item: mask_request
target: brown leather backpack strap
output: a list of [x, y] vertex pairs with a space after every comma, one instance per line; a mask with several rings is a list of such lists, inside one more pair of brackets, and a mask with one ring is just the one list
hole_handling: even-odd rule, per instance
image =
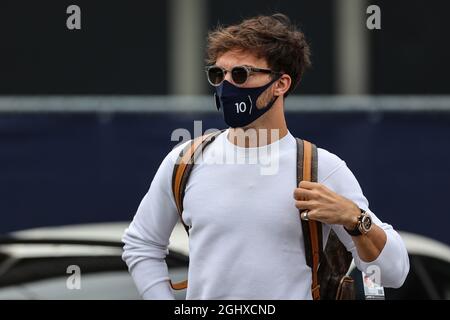
[[[215, 140], [218, 135], [225, 130], [221, 130], [195, 138], [183, 148], [179, 155], [173, 170], [172, 181], [172, 190], [180, 220], [189, 236], [189, 227], [185, 223], [182, 216], [183, 212], [183, 201], [186, 185], [194, 164], [199, 155], [202, 153], [205, 147]], [[182, 290], [188, 288], [188, 279], [174, 284], [170, 279], [170, 286], [175, 290]]]
[[185, 189], [188, 179], [196, 160], [206, 146], [214, 140], [222, 131], [215, 131], [215, 132], [198, 137], [194, 139], [183, 148], [179, 155], [173, 170], [172, 179], [172, 190], [175, 202], [180, 219], [180, 220], [189, 236], [189, 227], [185, 223], [182, 217], [183, 209], [183, 200], [185, 192]]
[[[307, 221], [301, 220], [305, 247], [305, 254], [307, 265], [311, 267], [312, 275], [312, 296], [314, 300], [320, 300], [320, 284], [318, 276], [318, 271], [321, 258], [323, 253], [322, 236], [322, 226], [320, 222], [311, 220]], [[313, 144], [305, 140], [297, 139], [297, 185], [299, 185], [301, 181], [308, 181], [317, 182], [318, 157], [317, 152], [317, 147]]]
[[171, 279], [170, 281], [169, 279], [170, 283], [170, 284], [173, 290], [182, 290], [187, 288], [188, 286], [188, 280], [180, 281], [182, 282], [172, 283]]

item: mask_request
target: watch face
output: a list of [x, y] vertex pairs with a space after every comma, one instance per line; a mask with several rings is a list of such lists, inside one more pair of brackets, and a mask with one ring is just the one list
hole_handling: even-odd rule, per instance
[[369, 215], [366, 215], [362, 218], [361, 223], [362, 232], [366, 233], [370, 230], [372, 223], [372, 221]]

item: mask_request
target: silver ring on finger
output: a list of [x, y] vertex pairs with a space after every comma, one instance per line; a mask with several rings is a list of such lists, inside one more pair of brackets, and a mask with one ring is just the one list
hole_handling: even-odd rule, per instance
[[309, 214], [308, 210], [306, 210], [302, 212], [301, 215], [301, 219], [305, 221], [308, 221], [309, 219], [308, 214]]

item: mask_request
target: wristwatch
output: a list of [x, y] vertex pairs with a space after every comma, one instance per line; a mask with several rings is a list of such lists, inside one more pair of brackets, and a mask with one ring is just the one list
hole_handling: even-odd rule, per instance
[[362, 209], [360, 209], [361, 213], [359, 217], [358, 218], [358, 222], [355, 228], [351, 230], [348, 230], [348, 229], [344, 227], [345, 230], [352, 236], [359, 236], [365, 234], [367, 234], [370, 230], [372, 226], [372, 220], [370, 216], [367, 212]]

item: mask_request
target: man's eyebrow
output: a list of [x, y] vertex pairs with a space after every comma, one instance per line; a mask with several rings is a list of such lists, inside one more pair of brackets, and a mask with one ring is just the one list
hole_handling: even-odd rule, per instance
[[258, 67], [254, 65], [248, 64], [238, 64], [234, 65], [229, 68], [225, 68], [223, 65], [215, 63], [214, 66], [220, 67], [226, 69], [226, 70], [230, 70], [235, 67], [243, 67], [241, 66], [252, 68], [264, 68], [262, 67]]
[[214, 66], [224, 68], [226, 68], [222, 65], [224, 64], [213, 63], [215, 64], [211, 64], [210, 66]]

